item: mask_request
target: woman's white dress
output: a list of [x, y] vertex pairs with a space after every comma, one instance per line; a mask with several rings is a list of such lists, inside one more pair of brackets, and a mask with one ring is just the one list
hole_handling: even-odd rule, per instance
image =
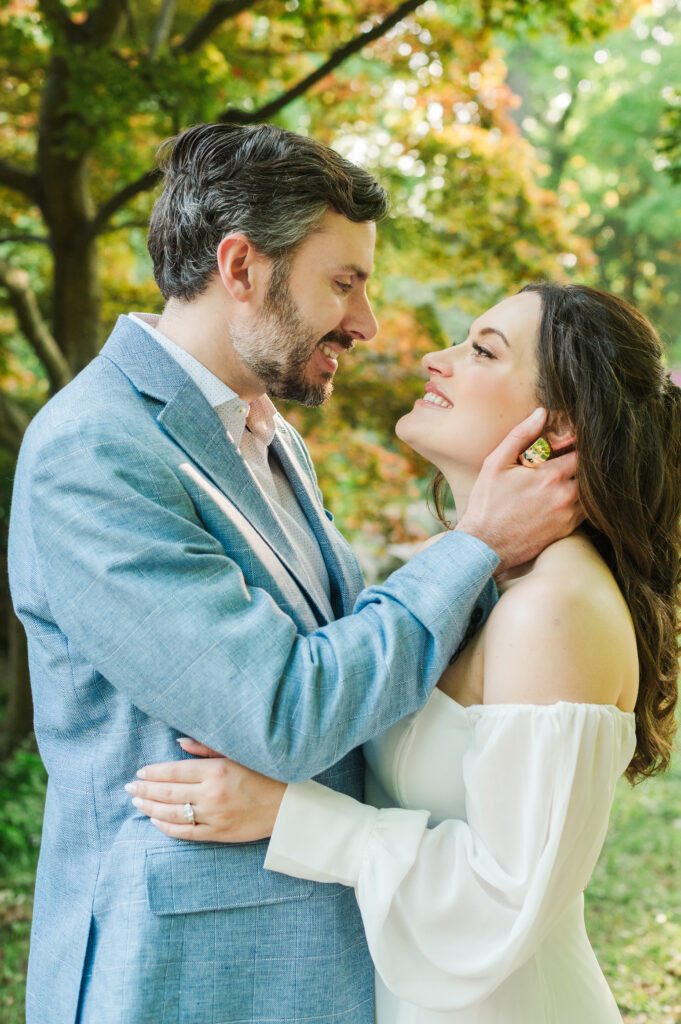
[[354, 886], [377, 971], [376, 1024], [621, 1024], [621, 1017], [589, 943], [583, 919], [583, 894], [605, 838], [615, 785], [635, 750], [634, 716], [611, 706], [585, 704], [460, 706], [437, 688], [424, 706], [368, 745], [367, 805], [312, 782], [288, 786], [264, 866], [291, 875]]

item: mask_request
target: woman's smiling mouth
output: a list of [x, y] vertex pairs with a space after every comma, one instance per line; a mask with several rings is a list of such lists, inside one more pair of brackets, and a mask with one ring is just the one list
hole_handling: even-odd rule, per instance
[[447, 398], [441, 392], [437, 390], [431, 382], [426, 384], [425, 395], [417, 401], [443, 408], [453, 408], [453, 403]]

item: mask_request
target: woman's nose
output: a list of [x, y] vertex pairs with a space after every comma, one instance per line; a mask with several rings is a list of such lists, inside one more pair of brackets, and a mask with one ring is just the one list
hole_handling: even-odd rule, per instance
[[451, 376], [453, 371], [452, 361], [450, 357], [452, 349], [440, 350], [426, 354], [422, 360], [422, 364], [429, 375]]

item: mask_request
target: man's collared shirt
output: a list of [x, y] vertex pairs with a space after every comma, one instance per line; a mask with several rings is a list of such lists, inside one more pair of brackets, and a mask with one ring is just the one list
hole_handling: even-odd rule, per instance
[[219, 414], [233, 443], [239, 449], [247, 421], [250, 430], [266, 445], [270, 444], [275, 432], [275, 407], [266, 394], [249, 404], [242, 399], [226, 384], [198, 360], [159, 331], [156, 326], [160, 319], [158, 315], [135, 312], [129, 314], [130, 318], [146, 330], [189, 375], [213, 408], [221, 410]]
[[158, 315], [136, 312], [128, 314], [130, 318], [154, 338], [191, 378], [218, 415], [224, 425], [228, 437], [240, 452], [255, 482], [269, 503], [299, 558], [299, 566], [315, 599], [330, 621], [334, 617], [330, 602], [330, 582], [319, 544], [290, 483], [275, 453], [269, 447], [276, 431], [275, 420], [277, 410], [266, 394], [249, 404], [198, 360], [159, 331], [156, 326], [160, 319]]

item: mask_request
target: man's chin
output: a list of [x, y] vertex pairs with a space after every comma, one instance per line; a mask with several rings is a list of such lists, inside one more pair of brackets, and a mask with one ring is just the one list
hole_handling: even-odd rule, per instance
[[299, 399], [299, 403], [311, 408], [320, 406], [328, 401], [333, 394], [334, 388], [333, 376], [331, 374], [329, 379], [321, 384], [311, 384], [305, 394]]
[[325, 403], [332, 395], [334, 388], [333, 375], [329, 374], [323, 381], [312, 381], [308, 380], [293, 382], [283, 382], [269, 389], [270, 396], [289, 401], [293, 401], [310, 408], [317, 407]]

